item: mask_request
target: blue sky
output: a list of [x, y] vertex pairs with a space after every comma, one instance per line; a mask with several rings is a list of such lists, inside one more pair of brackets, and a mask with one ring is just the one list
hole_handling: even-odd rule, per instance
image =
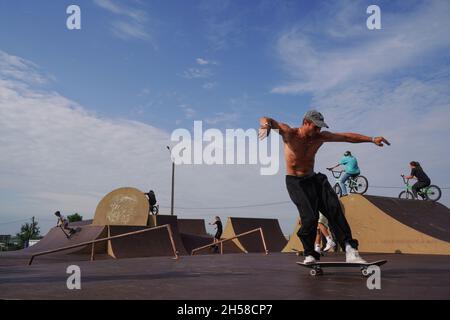
[[[52, 223], [51, 213], [59, 209], [68, 214], [78, 211], [87, 218], [92, 217], [96, 205], [106, 193], [122, 185], [155, 190], [163, 207], [170, 204], [170, 163], [164, 146], [170, 143], [170, 133], [177, 128], [192, 128], [194, 120], [203, 120], [206, 127], [225, 128], [256, 128], [260, 116], [266, 115], [295, 126], [308, 108], [314, 107], [322, 111], [333, 130], [360, 132], [369, 135], [385, 135], [393, 146], [380, 150], [371, 145], [328, 145], [319, 152], [316, 167], [318, 171], [336, 162], [344, 150], [351, 149], [358, 156], [363, 171], [373, 186], [401, 186], [400, 173], [407, 171], [409, 160], [420, 160], [436, 184], [448, 187], [450, 108], [449, 29], [450, 4], [446, 1], [377, 1], [382, 13], [382, 29], [371, 31], [366, 28], [366, 9], [373, 1], [146, 1], [137, 0], [31, 1], [0, 1], [0, 233], [15, 233], [21, 223], [9, 223], [35, 215], [40, 219], [44, 232]], [[271, 177], [259, 177], [257, 166], [177, 167], [177, 202], [186, 207], [221, 207], [289, 200], [283, 181], [283, 172]], [[209, 218], [215, 215], [230, 216], [258, 216], [278, 218], [286, 234], [290, 233], [297, 216], [293, 204], [237, 210], [179, 210], [179, 216]], [[72, 3], [81, 7], [82, 30], [66, 29], [66, 9]], [[370, 193], [396, 195], [400, 190], [372, 188]], [[450, 205], [448, 191], [444, 191], [443, 203]]]
[[[20, 2], [5, 2], [1, 11], [6, 17], [1, 21], [8, 21], [7, 28], [2, 28], [1, 35], [4, 46], [17, 53], [24, 52], [28, 60], [39, 63], [40, 68], [56, 78], [50, 84], [51, 88], [102, 116], [133, 119], [148, 123], [164, 129], [172, 129], [178, 126], [177, 121], [184, 120], [185, 108], [193, 109], [202, 118], [216, 119], [218, 111], [238, 120], [241, 126], [254, 120], [252, 112], [260, 110], [260, 103], [245, 111], [239, 106], [233, 106], [231, 99], [261, 99], [269, 111], [271, 104], [281, 102], [267, 94], [283, 75], [273, 60], [273, 53], [270, 49], [276, 40], [277, 32], [297, 17], [290, 15], [282, 15], [284, 4], [278, 6], [265, 1], [258, 5], [242, 5], [237, 2], [210, 1], [198, 2], [169, 1], [149, 3], [145, 2], [83, 1], [79, 2], [82, 12], [82, 31], [70, 31], [65, 28], [65, 8], [72, 2], [60, 1], [57, 6], [52, 1]], [[130, 26], [131, 32], [117, 31], [122, 24]], [[295, 10], [303, 11], [309, 9], [300, 3], [295, 5]], [[200, 58], [212, 64], [200, 65], [196, 62]], [[279, 15], [270, 15], [273, 8], [280, 11]], [[286, 100], [298, 105], [298, 98]], [[123, 13], [117, 14], [110, 8], [116, 8]], [[134, 12], [139, 18], [130, 17]]]

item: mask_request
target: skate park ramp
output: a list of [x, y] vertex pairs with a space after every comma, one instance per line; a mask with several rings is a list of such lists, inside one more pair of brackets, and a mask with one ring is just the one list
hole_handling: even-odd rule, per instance
[[[263, 231], [267, 248], [269, 252], [280, 252], [286, 245], [287, 241], [282, 232], [281, 228], [277, 219], [249, 218], [229, 217], [223, 234], [223, 238], [230, 238], [242, 233], [261, 227]], [[264, 252], [264, 247], [261, 238], [260, 233], [257, 232], [232, 240], [237, 247], [244, 252]]]
[[[32, 246], [22, 250], [25, 253], [33, 253], [56, 249], [102, 238], [106, 236], [105, 226], [98, 226], [87, 225], [83, 226], [72, 226], [77, 229], [77, 232], [68, 239], [61, 229], [60, 227], [55, 227], [49, 230], [49, 231], [39, 242]], [[92, 246], [88, 245], [87, 246], [73, 249], [62, 252], [63, 254], [76, 253], [90, 253], [91, 247]], [[105, 245], [97, 244], [96, 247], [96, 252], [103, 253], [105, 252]]]
[[73, 222], [70, 222], [70, 226], [73, 227], [82, 226], [91, 225], [93, 223], [93, 219], [88, 219], [90, 220], [85, 220]]
[[[214, 239], [212, 235], [207, 233], [204, 219], [186, 219], [178, 219], [178, 226], [180, 233], [184, 246], [189, 254], [195, 249], [213, 243]], [[242, 252], [235, 244], [229, 241], [223, 243], [223, 253], [240, 253]], [[214, 253], [212, 247], [195, 252], [195, 254], [209, 254]]]
[[179, 231], [180, 233], [196, 235], [201, 235], [205, 236], [208, 235], [206, 230], [205, 223], [204, 219], [178, 219], [178, 225]]
[[359, 251], [365, 252], [392, 253], [396, 252], [416, 254], [450, 254], [450, 210], [441, 204], [427, 201], [409, 200], [388, 197], [352, 195], [340, 199], [347, 219], [352, 229], [353, 236], [360, 242]]
[[[213, 243], [214, 237], [210, 235], [198, 235], [186, 233], [180, 233], [181, 238], [183, 242], [184, 246], [189, 254], [191, 253], [193, 249], [199, 248]], [[234, 253], [242, 253], [242, 250], [238, 247], [236, 245], [233, 241], [227, 241], [223, 243], [223, 254]], [[208, 247], [198, 251], [194, 254], [213, 254], [214, 252], [212, 247]], [[223, 241], [226, 238], [222, 238]]]
[[149, 203], [147, 198], [143, 192], [135, 188], [124, 187], [115, 190], [107, 194], [99, 203], [96, 208], [93, 225], [118, 225], [141, 226], [147, 226], [149, 211]]
[[[209, 235], [198, 235], [187, 233], [180, 233], [181, 238], [184, 246], [189, 255], [192, 251], [193, 250], [197, 248], [205, 246], [213, 243], [213, 237]], [[207, 248], [203, 250], [201, 250], [197, 253], [195, 254], [207, 254], [212, 253], [212, 248]]]
[[[204, 223], [204, 220], [200, 219], [177, 219], [177, 216], [169, 215], [151, 215], [149, 218], [149, 226], [109, 226], [110, 234], [112, 236], [153, 227], [169, 224], [171, 227], [176, 248], [180, 255], [190, 255], [192, 250], [213, 243], [213, 237], [207, 234]], [[173, 255], [171, 244], [166, 229], [151, 231], [144, 233], [123, 238], [115, 239], [108, 242], [108, 254], [115, 258], [124, 258], [154, 256], [169, 256]], [[235, 253], [242, 252], [232, 243], [229, 242], [224, 244], [224, 253]], [[211, 248], [206, 248], [196, 254], [212, 254]], [[179, 232], [182, 224], [185, 231], [197, 232], [198, 234]], [[188, 223], [183, 223], [188, 220]]]
[[[207, 233], [204, 219], [187, 219], [183, 218], [177, 220], [181, 239], [186, 250], [188, 254], [191, 254], [192, 250], [213, 243], [213, 237]], [[207, 249], [201, 250], [195, 254], [207, 254], [212, 252], [212, 248]]]
[[175, 244], [178, 251], [180, 255], [185, 255], [189, 254], [186, 250], [180, 235], [178, 224], [178, 220], [176, 215], [150, 215], [148, 221], [150, 227], [154, 227], [163, 225], [168, 224], [171, 226], [172, 231]]
[[[173, 251], [169, 235], [166, 228], [159, 229], [116, 239], [112, 239], [108, 241], [108, 246], [107, 251], [109, 256], [120, 259], [121, 258], [152, 257], [151, 256], [173, 256]], [[108, 236], [114, 236], [126, 233], [145, 229], [149, 229], [152, 227], [134, 226], [108, 226]], [[179, 254], [185, 254], [184, 247]], [[176, 250], [178, 251], [182, 248], [176, 245]]]
[[[389, 197], [352, 194], [346, 197], [341, 198], [341, 204], [351, 228], [353, 237], [359, 240], [359, 250], [363, 252], [386, 253], [393, 253], [397, 252], [417, 254], [450, 254], [450, 210], [442, 204], [425, 201], [407, 200]], [[297, 233], [300, 227], [299, 219], [283, 252], [290, 252], [303, 251], [303, 247]]]
[[290, 236], [290, 237], [286, 245], [283, 249], [282, 252], [299, 252], [304, 250], [301, 242], [297, 234], [301, 226], [300, 221], [300, 219], [297, 219], [297, 221], [294, 230]]
[[[83, 222], [78, 222], [69, 225], [69, 226], [77, 229], [77, 232], [68, 239], [60, 227], [53, 227], [48, 232], [41, 240], [34, 245], [24, 249], [16, 251], [8, 252], [7, 255], [12, 256], [30, 256], [36, 253], [56, 249], [106, 237], [107, 233], [104, 226], [83, 225]], [[82, 247], [71, 249], [56, 253], [51, 254], [44, 257], [51, 257], [72, 254], [91, 254], [91, 246], [87, 245]], [[95, 252], [99, 254], [106, 253], [106, 242], [96, 244], [95, 248]]]
[[450, 242], [450, 209], [439, 203], [428, 201], [418, 201], [394, 198], [377, 196], [365, 196], [366, 199], [390, 216], [408, 226], [418, 231], [443, 241]]

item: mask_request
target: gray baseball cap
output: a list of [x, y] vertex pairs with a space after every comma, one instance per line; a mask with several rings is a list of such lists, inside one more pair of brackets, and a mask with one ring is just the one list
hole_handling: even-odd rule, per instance
[[329, 128], [329, 126], [324, 122], [324, 118], [322, 114], [316, 110], [310, 110], [306, 112], [304, 116], [304, 119], [310, 120], [312, 122], [317, 126], [322, 128], [323, 127]]

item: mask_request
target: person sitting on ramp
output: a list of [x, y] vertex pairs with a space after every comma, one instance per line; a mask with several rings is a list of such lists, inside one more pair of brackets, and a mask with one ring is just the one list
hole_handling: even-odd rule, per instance
[[56, 211], [55, 214], [58, 218], [57, 225], [57, 227], [61, 227], [61, 229], [69, 231], [69, 236], [75, 233], [76, 231], [76, 229], [70, 228], [68, 219], [59, 212], [61, 211]]
[[267, 117], [260, 118], [260, 125], [259, 138], [263, 139], [269, 135], [271, 129], [276, 129], [283, 139], [287, 173], [286, 178], [286, 186], [291, 199], [297, 207], [301, 218], [302, 226], [297, 233], [304, 247], [305, 264], [314, 263], [320, 259], [320, 254], [315, 251], [314, 247], [319, 217], [319, 211], [327, 218], [338, 242], [346, 252], [346, 262], [359, 263], [366, 262], [360, 256], [358, 250], [358, 241], [352, 238], [351, 229], [344, 215], [338, 198], [328, 180], [326, 175], [314, 172], [315, 155], [321, 146], [327, 142], [373, 143], [378, 146], [382, 147], [383, 143], [390, 144], [384, 137], [370, 137], [354, 133], [334, 133], [320, 130], [324, 127], [328, 128], [321, 113], [315, 110], [311, 110], [305, 113], [301, 128], [292, 128], [288, 125]]
[[[219, 216], [216, 216], [213, 222], [210, 222], [209, 225], [215, 225], [216, 227], [216, 233], [214, 236], [214, 243], [216, 243], [220, 241], [223, 230], [223, 228], [221, 220]], [[214, 245], [213, 248], [214, 252], [217, 253], [219, 252], [219, 247], [216, 245]]]
[[419, 162], [415, 161], [411, 161], [410, 163], [411, 171], [410, 175], [405, 177], [407, 179], [415, 179], [419, 180], [412, 186], [412, 191], [414, 195], [414, 196], [417, 200], [419, 194], [424, 200], [426, 196], [420, 192], [421, 189], [430, 186], [431, 182], [430, 178], [428, 176], [423, 170]]

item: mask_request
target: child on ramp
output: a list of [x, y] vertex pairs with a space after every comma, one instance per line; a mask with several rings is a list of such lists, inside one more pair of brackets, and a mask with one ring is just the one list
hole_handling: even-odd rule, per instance
[[76, 231], [76, 229], [70, 228], [68, 219], [59, 212], [61, 211], [56, 211], [55, 214], [58, 218], [57, 225], [57, 227], [60, 227], [63, 231], [66, 230], [69, 232], [69, 237], [75, 233]]

